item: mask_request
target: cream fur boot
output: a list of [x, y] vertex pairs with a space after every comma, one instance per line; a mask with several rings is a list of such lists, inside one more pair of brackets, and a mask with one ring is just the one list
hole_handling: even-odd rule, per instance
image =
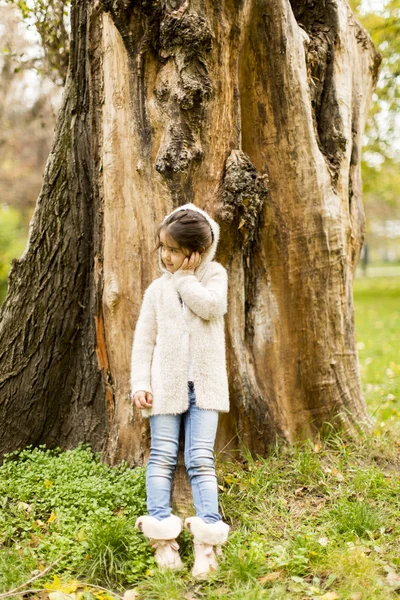
[[160, 568], [177, 570], [183, 568], [183, 564], [179, 555], [179, 546], [176, 540], [182, 529], [182, 522], [180, 518], [174, 515], [170, 515], [167, 519], [159, 520], [148, 515], [139, 517], [136, 521], [136, 526], [149, 540], [150, 545], [155, 551], [155, 559]]
[[218, 568], [217, 553], [220, 549], [220, 545], [226, 542], [230, 528], [227, 524], [221, 521], [213, 523], [207, 523], [199, 517], [190, 517], [185, 520], [185, 527], [193, 534], [194, 542], [194, 548], [195, 560], [192, 572], [192, 575], [197, 578], [204, 578], [214, 571]]

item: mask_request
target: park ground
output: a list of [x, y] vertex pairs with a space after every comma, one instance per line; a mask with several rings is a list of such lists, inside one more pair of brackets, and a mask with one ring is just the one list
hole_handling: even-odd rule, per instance
[[[224, 518], [233, 526], [230, 538], [224, 549], [219, 571], [208, 582], [195, 582], [189, 573], [192, 557], [190, 539], [185, 532], [180, 539], [182, 554], [189, 568], [179, 574], [159, 573], [145, 542], [133, 527], [135, 518], [144, 511], [144, 472], [142, 468], [131, 470], [125, 465], [110, 469], [84, 447], [65, 453], [32, 448], [8, 458], [0, 469], [0, 600], [11, 590], [21, 585], [32, 600], [107, 600], [122, 596], [126, 589], [133, 590], [131, 597], [139, 600], [262, 599], [387, 600], [399, 597], [400, 587], [400, 343], [400, 276], [380, 276], [379, 272], [370, 277], [356, 279], [354, 290], [358, 347], [364, 391], [373, 421], [371, 433], [354, 442], [332, 432], [322, 440], [300, 444], [293, 447], [277, 446], [268, 458], [255, 459], [245, 454], [240, 461], [218, 466], [221, 507]], [[15, 592], [10, 597], [23, 597]]]

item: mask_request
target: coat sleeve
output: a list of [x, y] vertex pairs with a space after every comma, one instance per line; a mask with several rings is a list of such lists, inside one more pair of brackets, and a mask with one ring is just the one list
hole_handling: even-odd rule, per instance
[[150, 286], [145, 293], [140, 313], [138, 318], [134, 335], [131, 358], [131, 391], [132, 395], [141, 390], [152, 393], [151, 384], [151, 366], [153, 353], [156, 341], [157, 331], [157, 322], [153, 296]]
[[205, 320], [211, 320], [223, 316], [227, 311], [227, 274], [225, 268], [218, 263], [213, 263], [213, 272], [205, 283], [199, 281], [192, 271], [178, 270], [173, 277], [175, 287], [184, 302], [196, 315]]

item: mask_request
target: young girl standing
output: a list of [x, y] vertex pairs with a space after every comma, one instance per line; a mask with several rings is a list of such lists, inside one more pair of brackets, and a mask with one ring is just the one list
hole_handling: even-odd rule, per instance
[[219, 226], [207, 213], [192, 204], [186, 204], [175, 210], [165, 218], [158, 232], [160, 277], [151, 283], [145, 293], [134, 336], [131, 363], [131, 390], [133, 401], [150, 420], [151, 447], [146, 474], [147, 508], [149, 514], [138, 518], [136, 525], [151, 542], [158, 565], [168, 568], [182, 568], [176, 540], [182, 529], [181, 519], [171, 513], [171, 483], [177, 460], [181, 424], [185, 433], [185, 464], [191, 485], [196, 516], [185, 519], [185, 526], [193, 534], [195, 555], [193, 576], [204, 576], [217, 568], [215, 547], [225, 542], [228, 536], [229, 526], [223, 522], [218, 511], [218, 492], [213, 453], [219, 412], [229, 412], [228, 386], [225, 357], [224, 322], [223, 316], [227, 310], [227, 274], [223, 266], [213, 260], [219, 239]]

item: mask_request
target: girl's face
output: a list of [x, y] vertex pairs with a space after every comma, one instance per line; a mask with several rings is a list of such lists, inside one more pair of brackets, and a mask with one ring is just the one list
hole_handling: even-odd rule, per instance
[[164, 265], [170, 273], [174, 273], [181, 267], [184, 260], [187, 256], [183, 250], [172, 237], [168, 235], [165, 229], [160, 230], [160, 244], [162, 263], [163, 261]]

